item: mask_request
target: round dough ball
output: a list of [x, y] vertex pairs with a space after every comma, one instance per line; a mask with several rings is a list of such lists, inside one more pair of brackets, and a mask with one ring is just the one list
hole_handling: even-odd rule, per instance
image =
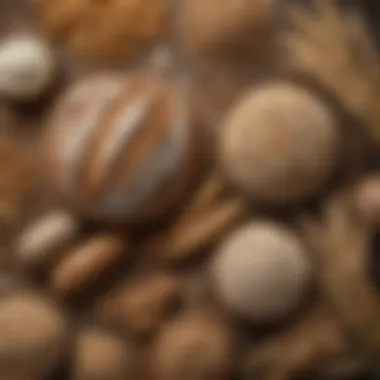
[[247, 94], [231, 111], [222, 129], [220, 143], [220, 159], [226, 173], [233, 184], [250, 195], [253, 199], [273, 205], [299, 201], [315, 194], [330, 176], [337, 161], [339, 142], [336, 121], [332, 112], [324, 103], [305, 89], [287, 82], [277, 82], [256, 89]]
[[158, 337], [154, 347], [152, 358], [152, 372], [157, 380], [194, 380], [223, 379], [227, 378], [231, 369], [234, 351], [232, 336], [227, 326], [215, 315], [197, 311], [185, 314], [166, 326]]
[[50, 47], [43, 41], [39, 37], [31, 35], [10, 35], [0, 42], [0, 94], [5, 97], [14, 100], [20, 101], [32, 99], [42, 94], [51, 86], [57, 75], [57, 63], [54, 55]]
[[72, 380], [125, 380], [134, 378], [131, 373], [132, 369], [132, 365], [130, 347], [122, 340], [102, 330], [94, 328], [87, 328], [79, 334], [74, 362], [74, 366]]
[[267, 221], [256, 221], [243, 226], [227, 238], [217, 251], [211, 267], [212, 284], [219, 300], [233, 313], [253, 323], [270, 323], [285, 316], [297, 307], [308, 285], [311, 273], [311, 264], [306, 256], [306, 252], [295, 234], [282, 225]]
[[6, 374], [7, 378], [22, 378], [27, 375], [27, 379], [39, 380], [51, 372], [58, 364], [67, 342], [68, 325], [63, 315], [55, 306], [42, 297], [32, 293], [24, 293], [20, 291], [0, 299], [0, 379]]

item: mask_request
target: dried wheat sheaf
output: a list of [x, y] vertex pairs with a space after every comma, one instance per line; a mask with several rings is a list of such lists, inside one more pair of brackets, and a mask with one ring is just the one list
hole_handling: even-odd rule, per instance
[[303, 221], [303, 230], [317, 261], [319, 265], [319, 279], [321, 287], [326, 297], [331, 303], [342, 323], [357, 343], [370, 358], [377, 362], [380, 357], [380, 300], [373, 284], [368, 270], [371, 241], [373, 235], [370, 227], [362, 221], [354, 211], [352, 198], [346, 194], [333, 195], [326, 203], [323, 212], [323, 217], [321, 221], [309, 219]]
[[296, 7], [290, 11], [291, 28], [282, 37], [281, 43], [284, 48], [286, 70], [312, 79], [332, 93], [346, 110], [364, 122], [370, 137], [380, 144], [380, 116], [377, 105], [380, 94], [380, 60], [370, 33], [364, 20], [358, 10], [350, 9], [341, 12], [333, 0], [315, 0], [315, 12]]
[[218, 242], [221, 237], [236, 225], [241, 222], [248, 213], [249, 209], [245, 201], [239, 198], [231, 196], [225, 196], [225, 185], [223, 181], [217, 173], [212, 173], [201, 186], [182, 213], [170, 224], [169, 228], [148, 238], [142, 245], [139, 250], [141, 254], [146, 255], [154, 261], [171, 262], [178, 262], [187, 259]]
[[246, 380], [259, 377], [266, 380], [286, 380], [298, 375], [308, 373], [316, 370], [328, 363], [334, 363], [333, 367], [340, 371], [337, 366], [352, 365], [360, 362], [356, 356], [352, 354], [352, 349], [341, 328], [337, 319], [326, 304], [319, 302], [299, 321], [283, 332], [276, 335], [270, 340], [249, 353], [243, 365], [243, 375]]

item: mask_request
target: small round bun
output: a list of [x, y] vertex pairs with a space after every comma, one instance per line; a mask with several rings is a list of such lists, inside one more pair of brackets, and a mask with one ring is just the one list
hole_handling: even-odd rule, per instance
[[157, 380], [201, 380], [209, 378], [216, 379], [224, 379], [228, 377], [233, 358], [234, 348], [232, 336], [228, 328], [217, 316], [200, 311], [193, 311], [179, 317], [163, 329], [159, 335], [154, 345], [152, 360], [152, 372]]
[[321, 100], [305, 89], [287, 82], [270, 83], [251, 91], [233, 107], [222, 129], [220, 143], [220, 160], [225, 172], [233, 184], [256, 200], [274, 205], [300, 201], [315, 194], [332, 173], [339, 155], [339, 138], [334, 114]]
[[[35, 294], [18, 291], [0, 299], [0, 378], [21, 378], [36, 379], [45, 378], [58, 364], [67, 342], [68, 330], [68, 325], [63, 315], [58, 308], [43, 297]], [[3, 377], [5, 373], [8, 377]]]
[[271, 323], [285, 316], [297, 307], [309, 283], [311, 272], [311, 265], [304, 248], [295, 234], [284, 226], [270, 221], [253, 221], [242, 227], [226, 238], [217, 251], [212, 262], [211, 271], [212, 286], [218, 299], [229, 310], [236, 315], [253, 323]]
[[131, 347], [121, 339], [114, 336], [112, 334], [97, 328], [86, 328], [79, 333], [74, 358], [74, 367], [72, 376], [72, 380], [124, 380], [133, 378], [131, 373], [132, 369], [132, 364]]
[[49, 46], [41, 39], [36, 35], [10, 35], [4, 38], [0, 43], [0, 95], [8, 99], [19, 101], [32, 100], [42, 94], [51, 86], [55, 79], [57, 74], [57, 63], [54, 54]]

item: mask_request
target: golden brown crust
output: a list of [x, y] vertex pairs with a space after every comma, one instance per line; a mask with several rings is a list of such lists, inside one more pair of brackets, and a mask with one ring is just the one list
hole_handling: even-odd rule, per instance
[[35, 0], [35, 4], [39, 13], [43, 29], [48, 36], [64, 45], [71, 51], [80, 56], [101, 61], [124, 61], [136, 57], [146, 46], [156, 42], [165, 31], [166, 23], [166, 5], [164, 0], [126, 0], [122, 1], [112, 0], [99, 1], [91, 0], [62, 0], [58, 2], [54, 0]]
[[367, 263], [369, 258], [372, 229], [363, 219], [357, 217], [354, 211], [352, 201], [346, 194], [338, 194], [329, 199], [326, 203], [322, 221], [307, 219], [303, 222], [305, 235], [314, 249], [314, 253], [319, 266], [319, 280], [325, 296], [330, 302], [342, 323], [372, 358], [378, 360], [380, 349], [380, 304], [376, 290], [367, 269]]

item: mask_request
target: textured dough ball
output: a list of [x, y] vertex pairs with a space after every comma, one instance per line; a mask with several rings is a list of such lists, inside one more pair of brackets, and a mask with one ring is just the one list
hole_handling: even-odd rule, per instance
[[180, 4], [179, 24], [180, 34], [186, 51], [194, 56], [204, 58], [221, 58], [225, 60], [236, 59], [247, 59], [251, 56], [256, 57], [264, 52], [268, 47], [274, 19], [273, 12], [276, 0], [246, 0], [242, 1], [230, 0], [185, 0]]
[[53, 83], [57, 75], [57, 63], [54, 55], [50, 47], [42, 40], [39, 37], [31, 35], [10, 35], [0, 42], [0, 94], [4, 97], [19, 101], [32, 99], [44, 93]]
[[228, 378], [232, 365], [234, 350], [233, 338], [227, 326], [214, 315], [201, 312], [193, 312], [185, 314], [166, 326], [158, 337], [155, 343], [152, 358], [152, 372], [157, 380], [194, 380], [223, 379]]
[[220, 159], [226, 173], [233, 184], [250, 195], [253, 199], [271, 204], [284, 204], [301, 200], [315, 194], [330, 176], [336, 163], [339, 149], [339, 138], [334, 114], [324, 103], [305, 89], [286, 82], [278, 82], [255, 89], [246, 95], [231, 111], [222, 129], [220, 143]]
[[29, 376], [25, 378], [39, 380], [47, 375], [57, 366], [67, 342], [68, 325], [64, 317], [57, 307], [38, 295], [28, 293], [18, 292], [0, 299], [0, 378], [16, 377]]
[[135, 57], [144, 50], [144, 48], [153, 43], [163, 34], [166, 24], [166, 0], [99, 0], [35, 0], [43, 28], [46, 34], [66, 47], [72, 52], [82, 57], [104, 61], [120, 61]]
[[132, 379], [132, 358], [131, 347], [121, 339], [116, 337], [105, 331], [94, 328], [87, 328], [80, 332], [78, 338], [77, 345], [74, 357], [74, 367], [72, 377], [73, 380], [123, 380]]
[[211, 267], [212, 284], [217, 297], [229, 310], [237, 315], [254, 323], [269, 323], [279, 319], [295, 309], [298, 305], [309, 282], [311, 271], [311, 265], [308, 259], [304, 248], [294, 233], [283, 226], [269, 221], [256, 221], [243, 226], [226, 238], [217, 251]]

